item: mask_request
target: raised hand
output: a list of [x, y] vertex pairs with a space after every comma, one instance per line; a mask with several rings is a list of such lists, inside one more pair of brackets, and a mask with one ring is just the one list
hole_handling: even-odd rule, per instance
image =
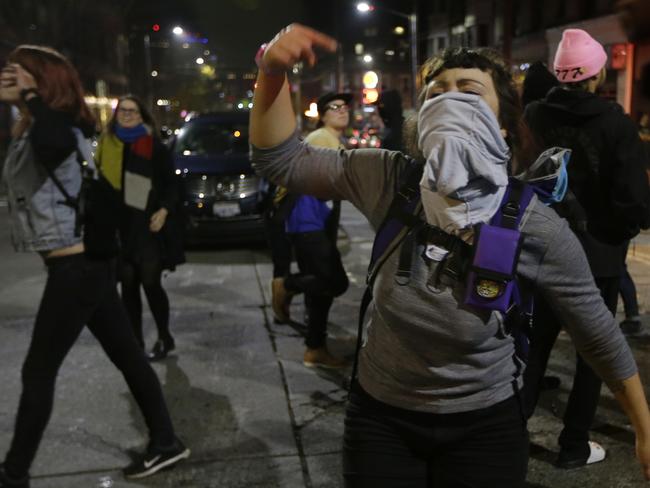
[[[12, 103], [20, 102], [20, 91], [28, 89], [38, 90], [37, 83], [32, 75], [20, 65], [16, 63], [10, 63], [0, 71], [0, 100]], [[26, 99], [36, 96], [36, 93], [28, 93]]]
[[9, 66], [15, 69], [15, 77], [17, 86], [20, 90], [29, 89], [37, 89], [38, 87], [37, 83], [31, 73], [30, 73], [19, 64], [14, 63]]
[[297, 63], [304, 60], [309, 66], [314, 66], [317, 60], [316, 51], [316, 47], [331, 52], [335, 51], [337, 47], [336, 41], [332, 38], [315, 30], [300, 24], [295, 23], [290, 25], [278, 33], [272, 41], [267, 46], [262, 59], [267, 72], [282, 73], [291, 68]]

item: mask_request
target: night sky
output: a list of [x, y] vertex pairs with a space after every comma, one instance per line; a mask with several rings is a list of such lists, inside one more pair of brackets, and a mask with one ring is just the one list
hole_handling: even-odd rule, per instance
[[[132, 4], [130, 16], [132, 22], [145, 23], [160, 22], [162, 25], [180, 23], [208, 37], [212, 49], [219, 53], [220, 62], [233, 67], [249, 64], [260, 44], [269, 40], [283, 27], [293, 22], [298, 22], [314, 27], [349, 44], [357, 37], [360, 30], [367, 26], [379, 23], [387, 24], [397, 24], [401, 20], [388, 14], [367, 16], [360, 15], [355, 8], [356, 0], [328, 0], [324, 1], [308, 0], [186, 0], [139, 1], [135, 0]], [[386, 5], [396, 9], [408, 11], [409, 1], [384, 0], [376, 3]]]

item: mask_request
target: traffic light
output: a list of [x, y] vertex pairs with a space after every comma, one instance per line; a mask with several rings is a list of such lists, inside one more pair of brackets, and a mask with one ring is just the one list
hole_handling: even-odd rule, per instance
[[366, 105], [373, 104], [378, 100], [379, 96], [378, 86], [379, 82], [379, 77], [377, 73], [373, 71], [368, 71], [363, 74], [362, 82], [364, 87], [362, 92], [363, 98], [363, 104]]
[[156, 23], [152, 25], [152, 30], [155, 32], [159, 32], [160, 30], [160, 25]]
[[362, 93], [363, 95], [363, 104], [366, 105], [372, 104], [376, 102], [377, 101], [379, 97], [379, 93], [377, 89], [375, 88], [364, 88]]

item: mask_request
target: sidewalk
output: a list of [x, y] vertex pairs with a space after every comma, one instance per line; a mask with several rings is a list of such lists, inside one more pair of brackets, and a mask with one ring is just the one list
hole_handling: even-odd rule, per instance
[[[192, 251], [188, 262], [165, 279], [172, 306], [172, 325], [177, 341], [177, 354], [155, 367], [161, 379], [178, 432], [194, 452], [190, 459], [175, 469], [138, 482], [125, 482], [119, 469], [129, 463], [129, 451], [142, 451], [146, 441], [144, 425], [120, 375], [104, 356], [92, 336], [85, 331], [64, 364], [58, 381], [55, 410], [33, 469], [33, 488], [130, 488], [146, 486], [160, 488], [334, 488], [342, 486], [340, 453], [347, 372], [335, 373], [309, 369], [302, 365], [303, 344], [299, 326], [274, 325], [271, 320], [269, 289], [271, 266], [264, 250], [233, 249], [217, 251]], [[548, 371], [562, 379], [561, 389], [543, 394], [537, 416], [530, 423], [532, 447], [528, 487], [533, 488], [621, 488], [642, 486], [640, 471], [633, 459], [633, 435], [609, 391], [604, 391], [593, 438], [606, 446], [609, 460], [592, 467], [564, 472], [553, 467], [561, 416], [570, 386], [574, 357], [570, 339], [562, 333]], [[8, 447], [20, 388], [20, 370], [45, 275], [39, 257], [16, 255], [8, 248], [6, 210], [0, 208], [0, 333], [0, 370], [3, 378], [0, 399], [0, 455]], [[373, 237], [362, 217], [345, 205], [342, 223], [349, 237], [339, 243], [351, 283], [348, 293], [336, 300], [330, 318], [330, 344], [335, 353], [351, 355], [354, 349], [358, 305]], [[645, 383], [649, 385], [648, 334], [631, 340]], [[650, 292], [650, 264], [634, 259], [629, 267], [643, 293]], [[145, 317], [149, 345], [155, 340], [150, 315]], [[292, 317], [301, 321], [303, 312], [299, 301], [292, 306]]]

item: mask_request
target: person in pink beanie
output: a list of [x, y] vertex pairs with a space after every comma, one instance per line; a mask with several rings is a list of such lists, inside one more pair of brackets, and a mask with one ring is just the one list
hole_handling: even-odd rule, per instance
[[[554, 57], [554, 71], [560, 85], [550, 90], [545, 99], [529, 104], [524, 116], [533, 133], [544, 148], [556, 146], [570, 148], [573, 154], [567, 166], [569, 193], [555, 210], [567, 220], [583, 247], [596, 283], [609, 310], [615, 315], [627, 243], [643, 228], [647, 228], [649, 188], [644, 171], [644, 150], [634, 123], [623, 111], [622, 107], [597, 95], [598, 88], [605, 82], [607, 55], [602, 45], [582, 29], [566, 29]], [[556, 465], [563, 468], [573, 468], [602, 461], [607, 454], [601, 445], [589, 439], [589, 430], [594, 420], [600, 395], [601, 381], [578, 354], [574, 382], [564, 415], [564, 428], [559, 438], [560, 450]], [[547, 361], [558, 333], [563, 326], [554, 312], [539, 299], [535, 311], [536, 325], [531, 340], [531, 352], [525, 379], [528, 416], [533, 414]]]
[[561, 83], [575, 83], [595, 77], [598, 79], [606, 74], [604, 68], [607, 61], [607, 55], [602, 45], [590, 36], [586, 31], [579, 29], [568, 29], [563, 32], [562, 39], [557, 50], [554, 61], [554, 68], [556, 76]]

